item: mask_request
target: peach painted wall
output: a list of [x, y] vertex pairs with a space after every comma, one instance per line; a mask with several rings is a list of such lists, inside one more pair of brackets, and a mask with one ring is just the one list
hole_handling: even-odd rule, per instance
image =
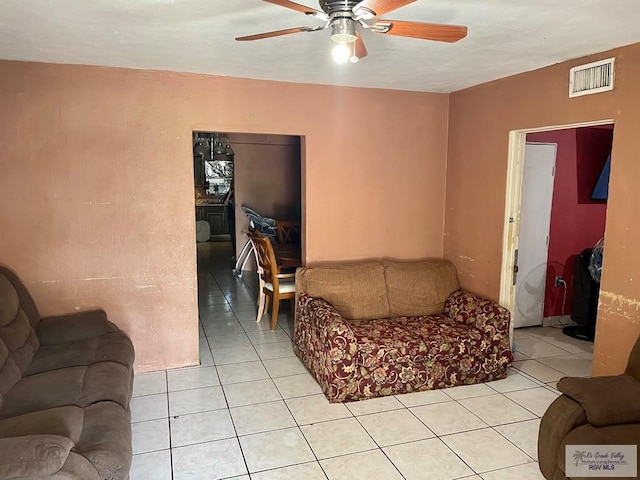
[[193, 190], [192, 130], [303, 135], [302, 189], [307, 263], [384, 256], [411, 258], [443, 254], [443, 241], [448, 95], [368, 89], [338, 88], [153, 71], [1, 61], [0, 70], [0, 261], [17, 271], [28, 287], [44, 315], [94, 307], [104, 307], [112, 320], [132, 336], [136, 349], [138, 372], [197, 363], [198, 352], [195, 233]]
[[[246, 205], [267, 217], [286, 220], [300, 219], [299, 214], [301, 195], [301, 150], [299, 137], [279, 135], [253, 134], [231, 134], [229, 137], [236, 155], [234, 163], [235, 173], [234, 183], [235, 187], [236, 250], [239, 254], [248, 237], [243, 233], [247, 231], [249, 220], [240, 207]], [[247, 262], [246, 269], [255, 270], [255, 262]]]
[[[454, 93], [450, 97], [449, 145], [448, 152], [445, 236], [445, 256], [453, 260], [461, 272], [460, 280], [464, 287], [495, 299], [499, 296], [509, 131], [582, 122], [610, 119], [615, 121], [611, 175], [605, 234], [605, 253], [595, 347], [593, 373], [597, 375], [614, 374], [623, 370], [631, 348], [640, 331], [640, 250], [638, 244], [640, 237], [640, 191], [637, 187], [640, 170], [639, 154], [640, 110], [640, 43], [630, 46], [492, 82]], [[612, 56], [616, 57], [615, 89], [609, 93], [568, 99], [568, 73], [570, 67]]]

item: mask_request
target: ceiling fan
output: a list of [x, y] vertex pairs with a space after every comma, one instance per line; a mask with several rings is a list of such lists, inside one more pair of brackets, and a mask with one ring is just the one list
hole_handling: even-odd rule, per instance
[[262, 0], [264, 1], [300, 12], [326, 22], [323, 26], [304, 26], [239, 37], [235, 40], [242, 41], [251, 41], [302, 32], [314, 32], [332, 27], [331, 39], [337, 44], [332, 51], [333, 59], [340, 64], [349, 60], [354, 63], [368, 54], [361, 35], [357, 30], [357, 25], [374, 33], [445, 42], [455, 42], [467, 36], [467, 27], [463, 26], [379, 19], [380, 16], [416, 1], [414, 0], [319, 0], [321, 11], [287, 0]]

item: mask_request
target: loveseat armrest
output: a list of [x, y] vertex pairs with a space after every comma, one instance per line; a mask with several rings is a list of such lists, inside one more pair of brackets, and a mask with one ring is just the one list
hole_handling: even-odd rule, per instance
[[68, 438], [57, 435], [29, 435], [16, 437], [0, 438], [0, 478], [4, 479], [33, 478], [46, 478], [56, 473], [61, 469], [74, 445], [73, 441]]
[[538, 437], [538, 455], [539, 467], [543, 475], [547, 479], [564, 478], [564, 470], [560, 466], [560, 462], [564, 463], [565, 453], [562, 447], [565, 437], [573, 430], [587, 423], [587, 419], [585, 411], [578, 402], [565, 395], [561, 395], [553, 401], [544, 414], [541, 420]]
[[36, 332], [41, 345], [46, 345], [89, 338], [112, 332], [118, 332], [119, 330], [117, 326], [107, 320], [107, 314], [102, 310], [93, 310], [58, 316], [54, 316], [42, 318], [37, 327]]
[[510, 316], [509, 310], [496, 304], [491, 301], [461, 290], [458, 290], [449, 296], [445, 304], [444, 312], [446, 316], [461, 323], [472, 325], [477, 328], [492, 336], [499, 335], [506, 335], [507, 340], [509, 336]]
[[343, 401], [351, 391], [356, 370], [357, 354], [357, 345], [355, 335], [348, 321], [341, 316], [332, 306], [323, 299], [313, 297], [301, 292], [298, 296], [296, 319], [294, 333], [294, 350], [316, 378], [329, 400], [333, 402]]

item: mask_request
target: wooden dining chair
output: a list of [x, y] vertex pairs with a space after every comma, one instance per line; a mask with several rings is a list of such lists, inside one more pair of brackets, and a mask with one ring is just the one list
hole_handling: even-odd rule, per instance
[[276, 220], [276, 229], [278, 244], [299, 244], [301, 240], [301, 225], [300, 221]]
[[264, 295], [264, 301], [259, 303], [258, 307], [257, 322], [261, 321], [263, 313], [268, 311], [270, 302], [272, 307], [270, 329], [274, 331], [277, 325], [279, 310], [279, 304], [281, 300], [290, 300], [292, 311], [294, 310], [295, 294], [295, 273], [283, 273], [277, 263], [273, 248], [270, 239], [260, 234], [259, 232], [254, 231], [247, 233], [254, 246], [257, 256], [259, 267], [262, 271], [262, 292]]

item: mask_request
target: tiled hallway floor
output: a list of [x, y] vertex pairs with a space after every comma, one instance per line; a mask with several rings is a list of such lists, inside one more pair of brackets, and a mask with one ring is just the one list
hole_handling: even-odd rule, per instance
[[283, 480], [290, 479], [371, 480], [542, 479], [536, 462], [537, 432], [541, 415], [558, 394], [552, 386], [563, 374], [588, 374], [590, 344], [578, 344], [559, 335], [557, 329], [531, 329], [516, 332], [517, 359], [507, 379], [489, 383], [343, 404], [329, 404], [315, 381], [293, 354], [291, 341], [292, 319], [288, 308], [282, 307], [278, 330], [270, 332], [266, 315], [260, 324], [255, 324], [255, 282], [245, 273], [245, 283], [232, 273], [226, 244], [199, 243], [200, 358], [202, 366], [140, 374], [135, 379], [132, 418], [134, 458], [130, 480], [203, 480], [224, 479]]

